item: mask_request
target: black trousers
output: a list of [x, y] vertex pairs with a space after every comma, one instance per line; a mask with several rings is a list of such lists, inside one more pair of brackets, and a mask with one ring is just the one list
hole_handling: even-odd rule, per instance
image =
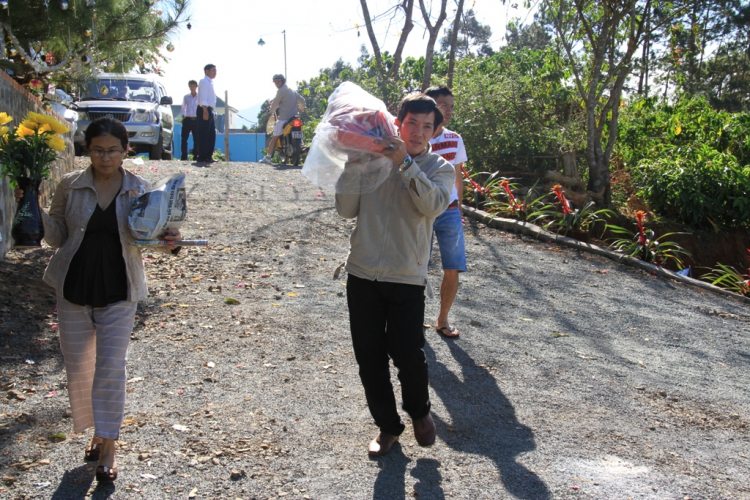
[[203, 119], [203, 108], [199, 107], [197, 111], [197, 142], [194, 138], [194, 143], [198, 142], [195, 150], [194, 159], [197, 161], [211, 161], [215, 145], [216, 137], [215, 120], [212, 107], [208, 107], [208, 119]]
[[425, 303], [423, 286], [365, 280], [349, 274], [347, 285], [347, 296], [354, 353], [359, 366], [359, 372], [370, 411], [381, 432], [398, 436], [404, 431], [404, 425], [398, 413], [389, 371], [389, 357], [397, 368], [402, 390], [403, 408], [412, 419], [422, 418], [430, 412], [428, 371], [427, 362], [423, 349], [425, 342], [423, 326]]
[[194, 150], [197, 146], [197, 120], [193, 117], [183, 117], [181, 136], [181, 161], [187, 161], [189, 152], [188, 149], [188, 139], [191, 133], [193, 136]]

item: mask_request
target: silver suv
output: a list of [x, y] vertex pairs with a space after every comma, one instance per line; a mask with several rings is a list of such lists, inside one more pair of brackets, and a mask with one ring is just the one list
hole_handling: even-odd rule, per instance
[[83, 155], [85, 132], [90, 122], [98, 118], [107, 116], [121, 120], [127, 129], [131, 146], [138, 153], [147, 152], [152, 160], [172, 160], [174, 149], [173, 133], [174, 129], [174, 121], [171, 108], [173, 101], [168, 95], [164, 86], [157, 75], [149, 74], [102, 74], [87, 84], [79, 100], [76, 104], [78, 113], [77, 128], [74, 138], [76, 154]]

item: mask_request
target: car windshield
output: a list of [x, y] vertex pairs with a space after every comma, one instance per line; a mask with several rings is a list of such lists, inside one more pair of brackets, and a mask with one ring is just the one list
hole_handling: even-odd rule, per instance
[[156, 89], [153, 84], [154, 83], [122, 78], [99, 78], [86, 84], [86, 90], [82, 96], [82, 100], [117, 100], [130, 101], [157, 102]]

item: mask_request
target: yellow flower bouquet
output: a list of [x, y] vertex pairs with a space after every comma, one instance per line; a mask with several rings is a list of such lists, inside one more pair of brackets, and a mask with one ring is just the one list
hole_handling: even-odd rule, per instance
[[58, 135], [67, 133], [69, 129], [50, 116], [33, 112], [29, 112], [25, 120], [14, 129], [6, 126], [14, 119], [3, 111], [0, 115], [0, 176], [8, 176], [11, 188], [23, 190], [23, 197], [18, 203], [11, 230], [15, 248], [38, 248], [44, 236], [44, 230], [39, 201], [39, 189], [41, 181], [49, 178], [51, 164], [57, 157], [57, 151], [65, 151], [65, 141]]
[[18, 179], [25, 178], [41, 181], [49, 177], [50, 165], [57, 157], [57, 151], [64, 151], [66, 147], [64, 140], [58, 135], [68, 133], [68, 128], [50, 116], [33, 112], [29, 112], [25, 120], [13, 130], [6, 126], [14, 119], [3, 111], [0, 115], [0, 165], [2, 176], [8, 175], [11, 188], [18, 188]]

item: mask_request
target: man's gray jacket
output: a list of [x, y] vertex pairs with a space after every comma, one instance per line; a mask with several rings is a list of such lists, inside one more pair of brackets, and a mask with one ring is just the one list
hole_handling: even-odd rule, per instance
[[[435, 218], [447, 209], [452, 186], [455, 181], [454, 167], [440, 156], [430, 152], [429, 145], [425, 152], [415, 158], [410, 166], [402, 172], [395, 167], [382, 185], [372, 192], [363, 194], [335, 194], [336, 211], [344, 218], [357, 218], [357, 223], [350, 240], [351, 247], [346, 266], [347, 272], [362, 279], [426, 286], [431, 237]], [[348, 184], [357, 183], [357, 169], [345, 169], [339, 182]], [[410, 186], [414, 180], [414, 189]]]

